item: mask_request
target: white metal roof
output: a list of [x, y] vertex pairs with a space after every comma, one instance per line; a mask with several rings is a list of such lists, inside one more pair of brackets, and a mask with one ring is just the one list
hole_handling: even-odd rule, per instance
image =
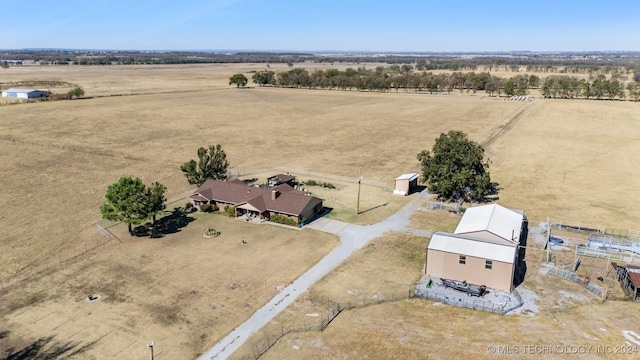
[[486, 205], [467, 208], [454, 233], [461, 234], [482, 231], [487, 231], [500, 237], [507, 240], [517, 240], [520, 234], [523, 218], [523, 214], [517, 212], [513, 210], [508, 209], [497, 204]]
[[35, 91], [37, 91], [38, 90], [30, 89], [12, 88], [8, 88], [10, 89], [3, 90], [3, 92], [14, 92], [27, 93]]
[[514, 263], [517, 246], [516, 244], [500, 244], [454, 234], [439, 232], [433, 234], [428, 246], [428, 250], [434, 250], [479, 258], [507, 263]]
[[417, 173], [406, 173], [408, 174], [403, 174], [394, 180], [407, 180], [411, 181], [418, 178], [419, 174]]

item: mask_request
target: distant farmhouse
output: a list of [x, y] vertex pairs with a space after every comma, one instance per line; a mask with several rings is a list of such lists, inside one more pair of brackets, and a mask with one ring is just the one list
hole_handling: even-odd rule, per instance
[[312, 196], [306, 191], [295, 189], [295, 177], [288, 174], [279, 174], [268, 178], [269, 185], [248, 185], [240, 180], [226, 181], [208, 180], [202, 185], [189, 197], [194, 206], [199, 207], [204, 204], [209, 204], [221, 210], [228, 206], [234, 207], [239, 215], [259, 216], [268, 219], [274, 214], [288, 217], [298, 222], [310, 219], [323, 210], [323, 203], [321, 199]]
[[511, 210], [495, 204], [467, 208], [454, 233], [438, 232], [434, 233], [429, 243], [427, 252], [426, 274], [435, 277], [459, 281], [465, 281], [470, 284], [483, 285], [491, 288], [509, 292], [522, 281], [526, 267], [524, 263], [524, 258], [528, 232], [528, 222], [523, 212]]
[[25, 99], [47, 97], [47, 91], [39, 90], [28, 89], [10, 88], [2, 91], [2, 97], [15, 98], [21, 98]]

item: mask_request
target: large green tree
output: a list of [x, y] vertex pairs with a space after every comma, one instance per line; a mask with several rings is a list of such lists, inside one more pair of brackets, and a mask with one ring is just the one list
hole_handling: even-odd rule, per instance
[[153, 223], [155, 226], [157, 214], [166, 209], [166, 203], [165, 193], [167, 188], [162, 184], [158, 182], [154, 182], [147, 190], [148, 202], [147, 200], [149, 214], [150, 214], [153, 220]]
[[198, 149], [198, 161], [194, 160], [190, 160], [181, 166], [181, 170], [185, 175], [189, 183], [199, 186], [203, 184], [208, 179], [225, 180], [227, 176], [227, 170], [230, 163], [227, 161], [226, 154], [219, 143], [218, 145], [211, 145], [208, 149], [203, 147]]
[[68, 91], [67, 96], [68, 99], [79, 98], [83, 96], [84, 96], [85, 92], [84, 91], [81, 87], [77, 86], [72, 89]]
[[107, 202], [100, 207], [103, 218], [108, 220], [117, 221], [122, 221], [128, 225], [129, 234], [133, 236], [132, 225], [139, 224], [150, 217], [149, 204], [149, 194], [145, 186], [139, 178], [121, 177], [118, 182], [108, 186], [105, 197]]
[[243, 87], [247, 85], [248, 80], [246, 76], [242, 74], [235, 74], [229, 78], [229, 85], [236, 84], [238, 88], [239, 87], [241, 86]]
[[252, 80], [253, 78], [253, 83], [260, 85], [258, 86], [272, 85], [275, 81], [275, 73], [272, 71], [258, 71], [253, 75]]
[[468, 139], [467, 135], [462, 131], [452, 130], [446, 134], [442, 133], [435, 141], [432, 151], [423, 150], [416, 156], [421, 165], [423, 178], [428, 184], [429, 191], [437, 193], [440, 198], [456, 200], [482, 200], [488, 195], [492, 188], [488, 166], [488, 162], [483, 162], [484, 150], [481, 145]]

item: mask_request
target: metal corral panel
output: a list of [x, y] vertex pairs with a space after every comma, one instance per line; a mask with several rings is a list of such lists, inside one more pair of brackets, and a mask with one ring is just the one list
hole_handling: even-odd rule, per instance
[[500, 244], [484, 241], [480, 239], [468, 238], [459, 235], [437, 232], [433, 234], [428, 246], [428, 250], [436, 250], [456, 254], [474, 257], [489, 260], [513, 264], [515, 259], [517, 244]]
[[454, 233], [459, 234], [469, 233], [481, 231], [487, 231], [496, 235], [506, 240], [511, 240], [513, 236], [517, 242], [522, 226], [524, 214], [508, 209], [496, 204], [487, 205], [467, 208]]

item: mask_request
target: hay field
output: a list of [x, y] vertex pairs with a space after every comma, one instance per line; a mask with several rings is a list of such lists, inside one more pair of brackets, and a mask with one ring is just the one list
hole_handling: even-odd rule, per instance
[[[16, 67], [4, 72], [2, 82], [34, 80], [71, 82], [82, 86], [91, 99], [0, 106], [0, 206], [4, 207], [0, 219], [0, 276], [4, 277], [65, 250], [72, 239], [80, 237], [100, 219], [99, 209], [106, 187], [122, 176], [138, 176], [146, 183], [158, 181], [168, 186], [169, 198], [181, 198], [192, 189], [179, 171], [179, 165], [194, 157], [198, 146], [221, 143], [235, 171], [281, 166], [356, 177], [361, 166], [366, 178], [392, 184], [398, 174], [419, 170], [415, 156], [421, 149], [430, 149], [436, 136], [452, 129], [464, 130], [471, 138], [486, 145], [493, 180], [501, 184], [500, 204], [525, 210], [533, 221], [549, 216], [576, 221], [636, 229], [640, 215], [633, 205], [620, 206], [640, 195], [633, 182], [640, 170], [632, 165], [638, 149], [638, 103], [598, 101], [537, 100], [529, 104], [479, 96], [457, 96], [261, 88], [238, 89], [228, 86], [228, 77], [237, 72], [262, 69], [264, 65], [225, 65], [113, 67]], [[192, 337], [209, 326], [188, 312], [179, 316], [191, 292], [181, 284], [197, 270], [186, 266], [183, 278], [174, 277], [158, 264], [175, 262], [175, 255], [193, 259], [197, 265], [209, 266], [208, 260], [198, 255], [216, 250], [186, 245], [182, 250], [158, 252], [156, 268], [133, 269], [118, 262], [123, 247], [103, 250], [85, 260], [99, 264], [92, 273], [88, 262], [53, 274], [56, 289], [48, 286], [50, 280], [27, 282], [23, 290], [3, 295], [3, 304], [19, 303], [26, 307], [7, 307], [1, 317], [17, 341], [34, 341], [29, 332], [42, 323], [39, 316], [48, 316], [53, 323], [65, 324], [58, 334], [77, 340], [85, 334], [71, 330], [105, 320], [95, 336], [130, 326], [139, 329], [126, 335], [140, 339], [143, 349], [148, 337], [140, 325], [151, 320], [166, 340], [184, 330], [175, 348], [201, 350], [224, 334], [226, 328], [207, 333], [197, 347]], [[83, 302], [75, 294], [95, 289], [106, 274], [125, 273], [123, 283], [108, 283], [135, 292], [153, 291], [139, 282], [162, 268], [153, 283], [176, 287], [171, 291], [154, 294], [148, 302], [135, 295], [116, 306], [108, 303], [110, 320], [77, 316]], [[268, 253], [277, 274], [292, 279], [331, 248], [331, 240], [323, 239], [319, 248], [289, 273], [279, 268], [284, 247], [274, 247], [277, 253]], [[142, 257], [155, 243], [148, 239], [130, 239], [138, 247], [127, 260], [137, 265], [148, 259]], [[97, 358], [110, 353], [109, 344], [138, 347], [109, 335], [95, 344]], [[339, 215], [350, 212], [352, 191], [344, 199], [327, 192]], [[257, 301], [242, 311], [244, 304], [236, 303], [229, 308], [241, 312], [224, 326], [244, 319], [262, 302]], [[164, 310], [152, 304], [171, 304], [169, 322], [179, 319], [175, 325], [162, 325]], [[212, 292], [202, 290], [196, 309], [204, 309]], [[413, 224], [434, 226], [439, 220], [414, 220]], [[419, 310], [408, 305], [396, 311], [408, 314]], [[182, 239], [182, 234], [161, 239], [168, 243]], [[217, 276], [224, 278], [226, 268], [216, 266]], [[41, 337], [59, 330], [43, 327]], [[192, 288], [205, 288], [202, 277]], [[200, 232], [200, 225], [182, 230]], [[379, 205], [371, 197], [366, 206]], [[365, 316], [375, 322], [376, 312]], [[256, 275], [252, 282], [265, 281]], [[133, 321], [123, 314], [134, 313]]]
[[[415, 155], [424, 148], [430, 148], [436, 135], [454, 128], [464, 129], [473, 138], [481, 138], [526, 104], [468, 97], [430, 96], [260, 88], [242, 89], [228, 87], [221, 89], [167, 93], [97, 98], [71, 101], [41, 102], [0, 107], [0, 158], [4, 165], [2, 169], [0, 203], [6, 210], [0, 221], [0, 226], [7, 231], [0, 235], [2, 274], [10, 274], [57, 251], [65, 245], [65, 241], [100, 219], [99, 209], [106, 187], [122, 176], [137, 176], [147, 183], [158, 181], [168, 186], [169, 197], [174, 197], [190, 189], [179, 169], [180, 164], [194, 157], [198, 147], [219, 142], [227, 152], [232, 168], [242, 170], [278, 166], [306, 169], [332, 174], [356, 176], [360, 167], [367, 178], [393, 184], [393, 179], [400, 174], [419, 170]], [[104, 72], [96, 81], [121, 81], [118, 92], [127, 92], [129, 76], [120, 74], [118, 67], [100, 68]], [[150, 91], [161, 81], [163, 72], [156, 72], [146, 77]], [[220, 71], [225, 76], [233, 72], [223, 67]], [[187, 67], [194, 74], [199, 72]]]
[[500, 194], [500, 202], [507, 206], [524, 209], [533, 221], [544, 221], [546, 217], [622, 229], [640, 229], [640, 210], [634, 200], [640, 198], [640, 189], [637, 185], [640, 177], [640, 169], [635, 158], [640, 152], [640, 110], [638, 103], [612, 101], [542, 100], [539, 105], [523, 116], [507, 133], [489, 147], [487, 151], [492, 161], [492, 176], [504, 189]]

